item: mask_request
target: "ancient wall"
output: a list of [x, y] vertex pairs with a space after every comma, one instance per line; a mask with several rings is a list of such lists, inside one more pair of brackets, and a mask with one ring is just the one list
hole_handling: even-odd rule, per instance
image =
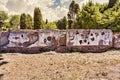
[[101, 52], [103, 50], [105, 50], [105, 47], [107, 49], [111, 47], [112, 47], [112, 36], [113, 36], [111, 31], [109, 30], [104, 30], [106, 29], [100, 30], [87, 30], [81, 29], [83, 30], [68, 30], [67, 41], [67, 46], [71, 47], [75, 49], [75, 51], [92, 52], [98, 52], [95, 50], [99, 50]]
[[1, 52], [5, 51], [10, 52], [8, 51], [23, 52], [38, 52], [50, 50], [53, 50], [61, 52], [68, 51], [74, 51], [91, 52], [101, 52], [107, 50], [112, 47], [113, 39], [113, 35], [111, 31], [112, 30], [107, 30], [103, 29], [99, 30], [92, 30], [76, 29], [70, 30], [16, 30], [5, 32], [1, 32], [0, 35], [0, 50]]
[[68, 33], [67, 41], [68, 41], [69, 46], [82, 46], [97, 45], [110, 45], [111, 42], [112, 44], [112, 32], [109, 30], [69, 30]]
[[117, 49], [120, 49], [120, 33], [115, 33], [113, 37], [114, 42], [112, 43], [114, 44], [113, 47]]

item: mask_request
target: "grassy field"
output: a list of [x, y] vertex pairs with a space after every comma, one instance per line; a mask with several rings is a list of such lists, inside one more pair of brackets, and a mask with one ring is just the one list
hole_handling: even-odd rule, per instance
[[77, 52], [73, 53], [64, 53], [48, 52], [37, 54], [27, 54], [13, 53], [1, 54], [4, 59], [2, 60], [9, 62], [6, 64], [0, 65], [0, 73], [4, 74], [0, 77], [0, 80], [120, 80], [120, 50], [112, 50], [102, 53], [81, 53]]

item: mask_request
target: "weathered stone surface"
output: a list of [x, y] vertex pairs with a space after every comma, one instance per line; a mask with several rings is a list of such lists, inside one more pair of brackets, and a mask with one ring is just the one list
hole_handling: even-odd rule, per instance
[[47, 51], [67, 52], [75, 51], [90, 52], [102, 52], [107, 50], [112, 47], [113, 47], [113, 44], [111, 43], [114, 43], [114, 47], [118, 46], [119, 48], [120, 44], [115, 41], [118, 41], [117, 38], [114, 40], [115, 42], [113, 42], [113, 35], [111, 30], [102, 29], [98, 30], [94, 29], [89, 30], [79, 29], [72, 29], [70, 30], [16, 30], [5, 32], [1, 32], [0, 35], [0, 52], [16, 52], [29, 53], [33, 53]]
[[0, 47], [2, 47], [6, 46], [9, 42], [8, 38], [9, 36], [9, 32], [2, 32], [0, 35]]
[[113, 45], [114, 43], [113, 47], [117, 49], [120, 49], [120, 33], [115, 33], [117, 34], [114, 34], [113, 41]]
[[57, 52], [65, 53], [66, 52], [70, 52], [70, 49], [65, 46], [61, 46], [56, 49], [54, 50]]
[[80, 47], [71, 47], [71, 50], [74, 52], [79, 52], [77, 51], [82, 52], [102, 52], [106, 51], [112, 47], [110, 46], [82, 46]]
[[112, 38], [113, 36], [111, 31], [109, 30], [104, 30], [106, 29], [100, 30], [82, 30], [84, 29], [80, 30], [74, 30], [76, 29], [72, 30], [68, 30], [67, 41], [67, 46], [86, 46], [97, 45], [95, 46], [104, 45], [113, 45], [111, 44], [112, 42]]
[[104, 30], [106, 29], [100, 30], [83, 30], [85, 29], [79, 30], [75, 30], [75, 29], [73, 30], [68, 30], [67, 41], [67, 47], [71, 47], [71, 51], [75, 51], [90, 52], [102, 52], [107, 50], [112, 47], [112, 38], [113, 36], [111, 30]]

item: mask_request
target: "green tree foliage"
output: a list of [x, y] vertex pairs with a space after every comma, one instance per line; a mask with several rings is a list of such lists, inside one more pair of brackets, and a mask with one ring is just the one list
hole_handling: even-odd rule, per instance
[[79, 26], [79, 28], [88, 29], [104, 29], [102, 28], [107, 29], [113, 29], [111, 30], [115, 31], [119, 29], [118, 26], [119, 28], [119, 22], [118, 24], [119, 20], [120, 6], [120, 0], [117, 0], [113, 7], [112, 8], [108, 8], [107, 4], [95, 4], [91, 1], [90, 1], [85, 5], [81, 8], [83, 9], [79, 11], [76, 19], [77, 23]]
[[99, 28], [103, 28], [99, 26], [101, 25], [102, 13], [100, 13], [104, 11], [105, 10], [102, 11], [102, 10], [98, 4], [95, 5], [92, 1], [89, 1], [85, 6], [84, 5], [82, 9], [78, 14], [77, 19], [78, 23], [80, 26], [80, 28], [89, 29], [93, 28], [91, 29]]
[[5, 25], [8, 30], [9, 28], [10, 30], [11, 26], [10, 22], [5, 22]]
[[3, 27], [4, 27], [5, 20], [9, 19], [8, 18], [8, 14], [6, 12], [2, 11], [0, 11], [0, 28]]
[[53, 22], [48, 22], [47, 24], [46, 22], [44, 29], [57, 29], [57, 27], [55, 23]]
[[4, 27], [1, 28], [1, 30], [7, 31], [12, 28], [11, 27], [11, 26], [9, 22], [4, 22]]
[[66, 17], [63, 17], [63, 19], [58, 20], [56, 23], [58, 29], [66, 29], [67, 25], [67, 21]]
[[[120, 0], [116, 0], [116, 2], [112, 8], [108, 8], [108, 9], [104, 11], [102, 20], [100, 21], [103, 23], [102, 26], [105, 26], [106, 29], [110, 29], [114, 31], [117, 31], [118, 27], [117, 29], [117, 26], [115, 26], [116, 22], [119, 17], [118, 18], [120, 11]], [[113, 27], [113, 25], [114, 25], [114, 26]]]
[[20, 20], [20, 29], [26, 29], [27, 25], [27, 18], [26, 20], [27, 17], [25, 13], [23, 13], [22, 15], [21, 13]]
[[20, 22], [20, 29], [33, 29], [33, 20], [31, 16], [31, 15], [23, 13], [22, 15], [21, 13]]
[[119, 32], [120, 30], [120, 10], [118, 14], [117, 12], [117, 15], [113, 18], [115, 19], [111, 22], [112, 23], [108, 25], [107, 28], [113, 30], [111, 31], [115, 31]]
[[44, 25], [44, 24], [41, 12], [39, 8], [35, 8], [34, 11], [34, 29], [42, 29]]
[[18, 28], [20, 24], [20, 16], [18, 15], [12, 15], [9, 22], [10, 24], [10, 28], [14, 29], [18, 29]]

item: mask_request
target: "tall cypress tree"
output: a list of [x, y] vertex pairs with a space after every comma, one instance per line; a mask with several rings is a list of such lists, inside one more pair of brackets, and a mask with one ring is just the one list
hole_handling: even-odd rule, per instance
[[34, 10], [34, 29], [42, 29], [43, 27], [43, 21], [41, 12], [39, 8], [37, 6]]
[[21, 13], [20, 20], [20, 29], [26, 29], [27, 25], [26, 14], [24, 12], [22, 15]]

